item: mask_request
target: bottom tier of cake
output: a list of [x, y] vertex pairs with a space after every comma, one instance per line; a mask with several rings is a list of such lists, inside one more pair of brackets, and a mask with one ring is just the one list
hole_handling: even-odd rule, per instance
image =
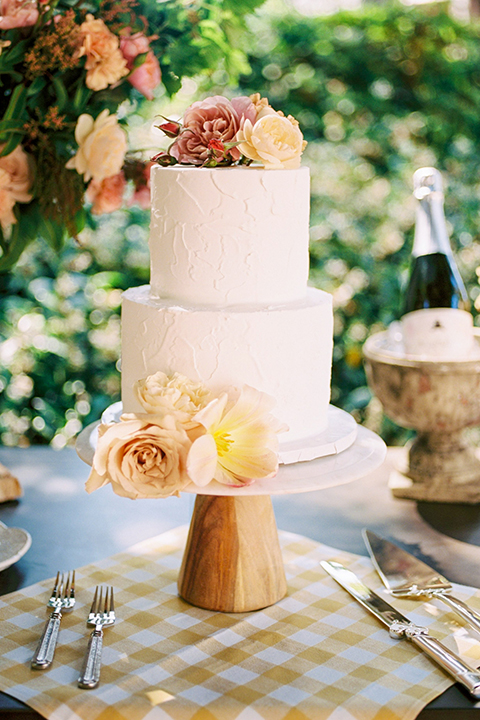
[[149, 285], [125, 291], [122, 303], [122, 399], [124, 412], [142, 412], [134, 393], [134, 384], [138, 380], [159, 371], [169, 374], [179, 372], [194, 380], [200, 380], [216, 394], [229, 386], [241, 387], [245, 383], [276, 398], [275, 416], [289, 426], [288, 440], [293, 440], [314, 435], [326, 429], [329, 403], [333, 341], [332, 295], [310, 287], [305, 300], [280, 306], [211, 308], [175, 306], [168, 301], [152, 297]]

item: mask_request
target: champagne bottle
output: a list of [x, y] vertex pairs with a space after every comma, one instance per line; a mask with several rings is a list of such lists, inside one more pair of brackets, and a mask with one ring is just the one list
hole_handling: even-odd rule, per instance
[[410, 276], [405, 295], [404, 315], [402, 322], [405, 349], [407, 353], [432, 357], [458, 359], [471, 353], [474, 347], [473, 322], [466, 290], [456, 265], [447, 232], [444, 213], [442, 179], [440, 173], [434, 168], [421, 168], [414, 173], [414, 195], [418, 202]]

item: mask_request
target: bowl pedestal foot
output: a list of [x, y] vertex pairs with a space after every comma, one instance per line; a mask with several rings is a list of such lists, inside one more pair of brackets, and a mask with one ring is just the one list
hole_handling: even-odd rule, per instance
[[406, 466], [400, 467], [390, 475], [389, 486], [394, 496], [418, 500], [439, 502], [474, 503], [480, 502], [480, 460], [473, 449], [464, 438], [462, 430], [445, 433], [436, 431], [431, 433], [422, 432], [407, 446], [408, 462]]

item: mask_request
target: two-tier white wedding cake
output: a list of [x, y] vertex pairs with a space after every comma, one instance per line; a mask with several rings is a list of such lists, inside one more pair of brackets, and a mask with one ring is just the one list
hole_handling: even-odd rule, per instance
[[310, 186], [308, 168], [270, 170], [259, 167], [153, 167], [151, 176], [152, 200], [150, 240], [151, 285], [130, 289], [124, 292], [122, 310], [122, 397], [124, 412], [143, 412], [134, 390], [135, 382], [159, 371], [169, 374], [177, 372], [203, 383], [216, 394], [227, 387], [249, 385], [274, 397], [276, 401], [275, 416], [290, 427], [282, 439], [300, 442], [325, 430], [330, 393], [333, 323], [331, 295], [307, 286], [309, 263], [308, 255]]

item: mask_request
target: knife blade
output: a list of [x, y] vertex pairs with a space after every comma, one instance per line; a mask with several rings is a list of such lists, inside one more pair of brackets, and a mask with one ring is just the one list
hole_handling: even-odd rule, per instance
[[465, 603], [451, 594], [452, 585], [447, 579], [411, 554], [391, 542], [377, 535], [370, 530], [364, 529], [362, 533], [364, 541], [375, 568], [387, 589], [395, 596], [421, 599], [426, 598], [436, 598], [444, 602], [475, 630], [480, 634], [480, 615], [476, 613]]
[[457, 655], [450, 650], [434, 637], [429, 635], [428, 629], [414, 624], [410, 620], [364, 584], [354, 573], [336, 561], [321, 561], [321, 565], [326, 572], [361, 604], [387, 627], [391, 637], [409, 640], [432, 659], [458, 682], [462, 684], [474, 698], [480, 698], [480, 673], [471, 668]]

